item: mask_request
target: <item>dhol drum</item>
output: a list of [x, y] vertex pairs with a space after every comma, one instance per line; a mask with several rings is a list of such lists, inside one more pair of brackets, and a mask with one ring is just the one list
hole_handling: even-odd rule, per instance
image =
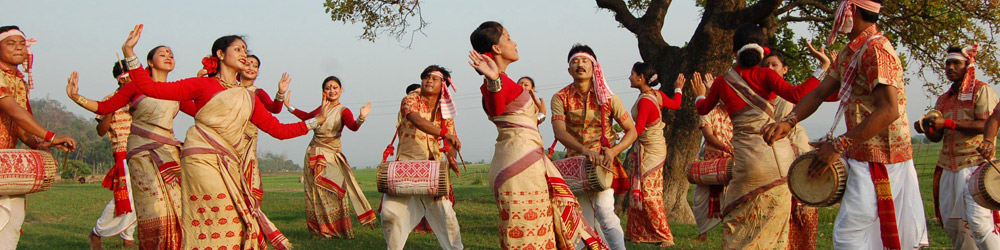
[[843, 196], [845, 191], [847, 180], [847, 171], [844, 163], [839, 159], [833, 163], [825, 173], [820, 176], [813, 178], [808, 175], [809, 167], [815, 158], [816, 150], [812, 150], [796, 158], [793, 162], [788, 171], [788, 186], [793, 196], [805, 205], [820, 207], [824, 207], [839, 203]]
[[57, 163], [51, 153], [43, 151], [26, 149], [4, 149], [0, 151], [0, 195], [21, 195], [34, 193], [48, 190], [54, 182], [57, 170]]
[[[969, 193], [979, 205], [991, 210], [1000, 210], [1000, 172], [996, 171], [999, 169], [992, 166], [987, 161], [983, 161], [979, 166], [972, 174], [969, 179], [968, 184]], [[993, 165], [1000, 166], [1000, 159], [995, 159], [991, 161]]]
[[688, 176], [689, 182], [699, 185], [727, 185], [732, 178], [732, 173], [734, 165], [734, 161], [732, 157], [725, 157], [716, 159], [700, 161], [695, 161], [691, 166]]
[[930, 119], [943, 116], [943, 115], [944, 114], [937, 110], [931, 110], [922, 116], [917, 124], [919, 131], [923, 131], [928, 132], [928, 129], [930, 129], [929, 122], [930, 124]]
[[420, 161], [396, 161], [383, 163], [378, 166], [377, 179], [377, 187], [379, 192], [392, 195], [434, 196], [435, 197], [447, 195], [450, 190], [449, 176], [447, 162], [428, 160]]
[[604, 168], [596, 166], [584, 156], [576, 156], [562, 159], [553, 162], [558, 171], [562, 174], [564, 179], [572, 192], [576, 193], [587, 192], [596, 192], [605, 190], [611, 187], [614, 177], [614, 175]]

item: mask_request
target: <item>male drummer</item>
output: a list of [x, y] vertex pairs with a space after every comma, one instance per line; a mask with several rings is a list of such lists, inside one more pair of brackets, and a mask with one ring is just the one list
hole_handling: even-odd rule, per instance
[[[567, 157], [578, 156], [586, 156], [596, 167], [605, 166], [615, 171], [617, 175], [612, 189], [588, 193], [574, 193], [582, 207], [583, 216], [595, 227], [600, 227], [599, 233], [611, 249], [625, 249], [624, 234], [619, 218], [614, 212], [614, 196], [618, 188], [627, 189], [627, 178], [621, 166], [617, 161], [617, 155], [628, 148], [638, 137], [632, 120], [618, 96], [613, 93], [606, 83], [600, 66], [593, 51], [589, 46], [577, 44], [572, 47], [568, 54], [569, 72], [574, 81], [556, 93], [551, 99], [552, 121], [555, 138], [567, 148]], [[611, 120], [615, 121], [624, 129], [625, 137], [615, 145], [618, 137], [612, 126]]]
[[761, 132], [766, 142], [772, 142], [785, 137], [792, 126], [802, 119], [809, 117], [828, 96], [839, 93], [848, 130], [845, 134], [822, 141], [817, 150], [815, 161], [809, 166], [810, 174], [816, 176], [831, 170], [827, 167], [843, 155], [848, 175], [846, 190], [834, 225], [833, 238], [834, 249], [914, 249], [928, 245], [924, 211], [913, 161], [909, 124], [906, 114], [906, 99], [902, 65], [898, 56], [888, 39], [876, 27], [882, 0], [846, 0], [841, 2], [828, 43], [833, 43], [838, 31], [846, 34], [850, 40], [839, 55], [829, 74], [818, 87], [804, 97], [788, 115], [780, 121], [763, 127]]
[[[461, 145], [454, 128], [454, 117], [456, 113], [450, 94], [446, 88], [452, 85], [449, 71], [437, 65], [430, 65], [420, 75], [422, 81], [420, 91], [412, 91], [401, 101], [400, 116], [405, 118], [400, 121], [397, 161], [424, 160], [443, 161], [446, 156], [453, 171], [458, 172], [455, 156]], [[402, 250], [410, 233], [425, 216], [442, 249], [463, 249], [458, 221], [451, 201], [448, 196], [437, 197], [425, 196], [401, 196], [386, 194], [382, 197], [381, 210], [382, 229], [389, 250]], [[444, 145], [438, 142], [443, 139]]]
[[[17, 26], [1, 26], [0, 31], [0, 75], [0, 149], [14, 149], [18, 140], [33, 149], [48, 150], [52, 145], [68, 152], [75, 148], [75, 140], [65, 136], [55, 136], [53, 132], [47, 130], [34, 120], [28, 100], [28, 93], [32, 86], [29, 74], [29, 82], [24, 82], [24, 74], [18, 70], [17, 66], [23, 64], [27, 59], [26, 71], [30, 72], [30, 62], [27, 47], [29, 42]], [[16, 249], [21, 232], [21, 228], [25, 215], [25, 195], [2, 195], [0, 199], [0, 250]], [[0, 162], [0, 183], [14, 174], [6, 170], [18, 166], [12, 162]]]
[[939, 195], [935, 201], [935, 206], [939, 213], [939, 218], [955, 249], [1000, 249], [1000, 237], [995, 230], [994, 213], [976, 203], [970, 194], [968, 188], [968, 182], [973, 171], [984, 159], [974, 148], [986, 141], [994, 141], [995, 135], [984, 140], [983, 131], [986, 123], [998, 101], [998, 97], [991, 87], [976, 79], [976, 72], [975, 56], [978, 51], [977, 44], [963, 48], [949, 47], [944, 61], [945, 75], [952, 83], [950, 88], [938, 98], [935, 108], [943, 115], [930, 117], [921, 122], [925, 124], [915, 124], [918, 132], [923, 133], [933, 142], [942, 142], [942, 147], [937, 166], [940, 175], [935, 174], [934, 186]]

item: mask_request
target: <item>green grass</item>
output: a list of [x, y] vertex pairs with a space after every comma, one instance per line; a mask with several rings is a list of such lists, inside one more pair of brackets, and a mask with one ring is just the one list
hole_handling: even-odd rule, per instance
[[[95, 221], [111, 196], [110, 192], [95, 184], [57, 184], [50, 190], [28, 196], [27, 216], [19, 245], [19, 249], [87, 249], [87, 237]], [[300, 173], [284, 173], [264, 176], [265, 195], [263, 206], [269, 217], [298, 249], [385, 249], [385, 243], [380, 228], [361, 227], [355, 220], [355, 239], [321, 239], [312, 237], [306, 227], [304, 209], [303, 183], [299, 183]], [[498, 249], [497, 212], [488, 184], [488, 165], [471, 166], [461, 179], [454, 179], [454, 186], [457, 202], [455, 209], [460, 223], [463, 243], [469, 249]], [[917, 169], [920, 180], [930, 234], [931, 249], [950, 248], [949, 240], [934, 217], [931, 192], [931, 180], [939, 146], [933, 145], [929, 147], [919, 147], [915, 149]], [[697, 235], [696, 225], [670, 224], [676, 243], [675, 249], [720, 249], [721, 230], [718, 226], [709, 233], [709, 242], [691, 242]], [[818, 249], [832, 249], [831, 234], [838, 206], [820, 208], [820, 218], [818, 242]], [[376, 172], [372, 169], [362, 169], [355, 172], [365, 194], [372, 206], [377, 209], [381, 195], [376, 190], [374, 181]], [[432, 234], [411, 234], [407, 243], [407, 249], [441, 249]], [[119, 237], [104, 238], [104, 247], [108, 249], [120, 249], [122, 245]], [[653, 245], [627, 243], [628, 249], [659, 249]]]

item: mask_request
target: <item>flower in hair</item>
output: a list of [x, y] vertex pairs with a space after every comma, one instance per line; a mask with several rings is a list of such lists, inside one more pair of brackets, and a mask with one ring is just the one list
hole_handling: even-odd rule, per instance
[[770, 55], [771, 53], [771, 52], [770, 48], [766, 46], [762, 46], [764, 52], [763, 53], [764, 56]]
[[204, 57], [202, 60], [203, 67], [209, 75], [214, 74], [217, 72], [218, 68], [218, 60], [214, 57], [209, 57], [211, 56], [207, 57]]

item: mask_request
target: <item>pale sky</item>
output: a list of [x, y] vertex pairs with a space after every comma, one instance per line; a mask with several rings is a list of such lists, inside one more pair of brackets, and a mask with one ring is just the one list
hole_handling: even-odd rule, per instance
[[[598, 9], [593, 1], [552, 0], [548, 1], [422, 1], [423, 18], [431, 24], [413, 38], [412, 46], [408, 50], [409, 39], [399, 42], [390, 37], [380, 38], [374, 43], [358, 39], [362, 26], [331, 21], [320, 1], [64, 1], [37, 0], [4, 4], [11, 10], [4, 13], [2, 25], [18, 25], [27, 35], [39, 39], [33, 47], [36, 88], [30, 93], [33, 98], [50, 98], [62, 102], [71, 111], [88, 118], [94, 115], [74, 104], [65, 94], [66, 79], [73, 70], [80, 71], [80, 94], [92, 99], [99, 99], [113, 92], [116, 86], [109, 72], [128, 33], [135, 24], [144, 24], [145, 28], [135, 52], [141, 57], [156, 45], [167, 45], [175, 52], [176, 68], [167, 78], [175, 80], [191, 77], [201, 68], [200, 59], [209, 54], [212, 41], [221, 36], [232, 34], [244, 35], [250, 51], [262, 60], [257, 86], [274, 95], [282, 71], [292, 75], [291, 94], [293, 106], [310, 111], [321, 103], [320, 82], [329, 75], [338, 76], [343, 82], [344, 91], [340, 101], [357, 114], [365, 102], [372, 102], [373, 112], [358, 132], [344, 131], [343, 151], [354, 168], [372, 167], [380, 161], [382, 152], [392, 137], [400, 100], [407, 85], [419, 82], [419, 74], [427, 65], [436, 64], [449, 68], [457, 85], [456, 102], [459, 112], [456, 124], [466, 161], [491, 160], [496, 136], [495, 127], [482, 111], [478, 89], [482, 79], [468, 66], [469, 34], [483, 21], [494, 20], [503, 24], [517, 43], [521, 59], [506, 70], [514, 78], [527, 75], [535, 79], [539, 94], [547, 103], [552, 94], [570, 82], [565, 59], [569, 48], [576, 43], [587, 44], [595, 50], [610, 86], [629, 108], [634, 103], [639, 91], [628, 88], [628, 76], [633, 63], [640, 60], [634, 35], [617, 25], [610, 12]], [[675, 1], [666, 17], [664, 35], [668, 43], [682, 45], [689, 40], [700, 19], [700, 9], [691, 1]], [[260, 152], [283, 153], [300, 165], [311, 134], [281, 142], [261, 132], [259, 147]], [[811, 138], [820, 137], [828, 131], [836, 106], [827, 103], [813, 116], [802, 122]], [[909, 118], [917, 119], [931, 103], [922, 93], [921, 82], [911, 82], [907, 89]], [[175, 135], [180, 140], [194, 121], [182, 112], [175, 121]], [[547, 121], [539, 126], [547, 145], [553, 140], [551, 123]], [[299, 121], [284, 110], [277, 117], [284, 123]]]

